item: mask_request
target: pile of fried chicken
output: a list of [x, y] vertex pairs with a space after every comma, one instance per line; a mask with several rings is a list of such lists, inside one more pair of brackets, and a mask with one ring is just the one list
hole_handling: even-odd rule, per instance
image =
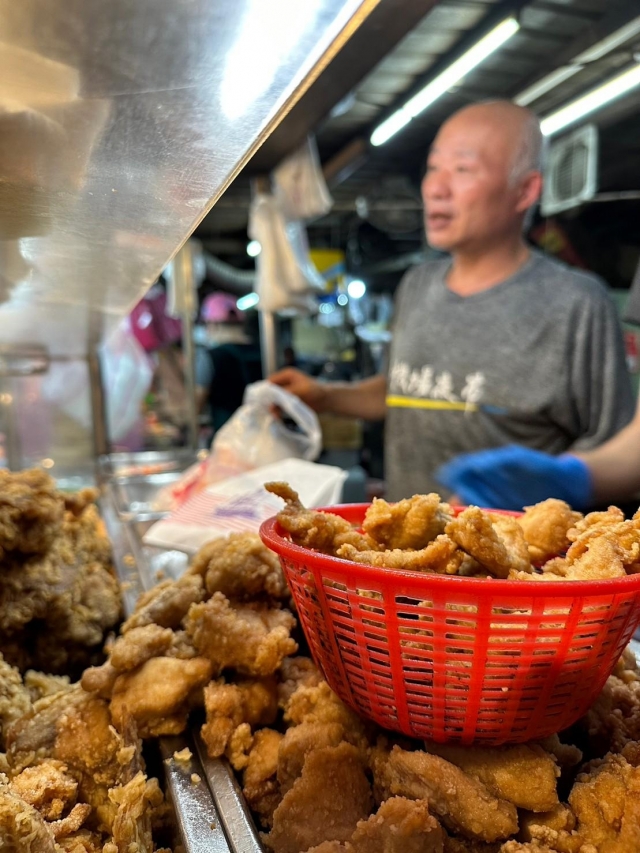
[[296, 544], [327, 554], [369, 566], [475, 577], [546, 581], [603, 579], [620, 577], [640, 571], [640, 511], [628, 522], [620, 509], [612, 506], [606, 512], [578, 513], [562, 500], [549, 499], [530, 507], [518, 518], [470, 506], [456, 514], [449, 504], [442, 502], [438, 494], [419, 495], [391, 504], [377, 498], [367, 511], [360, 531], [338, 515], [306, 509], [300, 502], [297, 493], [285, 482], [266, 483], [267, 490], [283, 499], [286, 507], [278, 514], [278, 522]]
[[[309, 658], [300, 652], [304, 639], [297, 631], [295, 612], [278, 559], [252, 534], [237, 534], [205, 544], [181, 579], [162, 582], [143, 596], [108, 648], [106, 663], [86, 669], [79, 684], [30, 672], [23, 677], [6, 663], [0, 667], [0, 835], [6, 849], [23, 853], [152, 853], [167, 822], [167, 809], [156, 781], [145, 776], [139, 740], [184, 731], [196, 710], [206, 715], [201, 734], [211, 757], [226, 756], [237, 773], [269, 853], [630, 853], [640, 849], [640, 676], [633, 656], [626, 652], [588, 715], [569, 731], [537, 742], [499, 748], [454, 746], [416, 741], [384, 732], [360, 718], [335, 695]], [[355, 532], [350, 528], [294, 526], [301, 517], [297, 509], [291, 516], [291, 536], [312, 537], [316, 547], [343, 547]], [[562, 551], [559, 531], [551, 526], [529, 546], [554, 555]], [[404, 550], [409, 527], [390, 541]]]
[[75, 494], [66, 494], [57, 490], [53, 479], [42, 470], [33, 469], [15, 473], [0, 469], [0, 651], [6, 660], [23, 671], [33, 667], [50, 673], [79, 675], [85, 667], [100, 658], [106, 634], [120, 620], [121, 602], [119, 586], [112, 569], [110, 544], [95, 504], [97, 492], [90, 488]]

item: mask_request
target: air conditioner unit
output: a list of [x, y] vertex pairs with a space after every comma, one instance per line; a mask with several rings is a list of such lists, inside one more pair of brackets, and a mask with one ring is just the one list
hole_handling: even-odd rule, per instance
[[541, 212], [544, 217], [578, 206], [594, 197], [597, 187], [598, 141], [598, 132], [595, 125], [588, 124], [550, 144], [541, 203]]

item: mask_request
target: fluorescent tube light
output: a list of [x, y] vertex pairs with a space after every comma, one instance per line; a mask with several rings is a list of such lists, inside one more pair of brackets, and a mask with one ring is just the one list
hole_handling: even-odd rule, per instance
[[640, 65], [635, 65], [602, 85], [573, 101], [541, 120], [541, 127], [543, 134], [550, 136], [556, 133], [606, 104], [620, 97], [627, 92], [640, 85]]
[[578, 65], [567, 65], [559, 68], [542, 78], [520, 93], [513, 99], [515, 103], [521, 106], [526, 106], [551, 90], [561, 83], [570, 78], [582, 70], [582, 66]]
[[382, 145], [453, 86], [515, 34], [521, 26], [514, 17], [509, 17], [500, 23], [458, 59], [431, 81], [402, 107], [394, 113], [374, 130], [370, 139], [372, 145], [377, 146]]
[[601, 58], [640, 32], [640, 15], [630, 21], [626, 24], [587, 49], [577, 56], [574, 61], [582, 64], [595, 61]]
[[248, 310], [256, 306], [259, 302], [259, 298], [258, 293], [252, 292], [239, 298], [236, 302], [237, 308], [242, 311]]
[[640, 32], [640, 15], [593, 45], [572, 59], [570, 63], [555, 70], [542, 78], [517, 95], [513, 101], [522, 106], [526, 106], [553, 89], [553, 88], [581, 71], [585, 64], [598, 60]]

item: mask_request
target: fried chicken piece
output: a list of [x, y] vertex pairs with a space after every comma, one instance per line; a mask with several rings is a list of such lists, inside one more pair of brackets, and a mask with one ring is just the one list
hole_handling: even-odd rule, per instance
[[13, 775], [17, 775], [38, 760], [51, 759], [62, 762], [67, 768], [67, 773], [78, 781], [78, 800], [92, 806], [92, 823], [109, 829], [115, 813], [108, 799], [108, 789], [118, 784], [128, 759], [126, 748], [130, 745], [112, 726], [107, 703], [83, 692], [77, 685], [71, 690], [51, 695], [36, 702], [31, 711], [12, 725], [7, 732], [7, 759]]
[[106, 631], [114, 626], [119, 620], [121, 611], [121, 601], [119, 585], [116, 579], [104, 566], [97, 562], [86, 563], [77, 561], [71, 565], [62, 565], [63, 578], [59, 588], [48, 605], [45, 620], [49, 629], [54, 632], [61, 645], [71, 642], [88, 648], [101, 645]]
[[387, 550], [406, 549], [419, 550], [424, 548], [438, 536], [444, 533], [446, 524], [454, 518], [451, 508], [448, 504], [442, 502], [438, 494], [431, 493], [427, 495], [419, 495], [391, 504], [381, 499], [375, 499], [368, 509], [362, 526], [365, 533], [378, 545]]
[[506, 578], [510, 571], [532, 572], [528, 550], [522, 530], [514, 519], [504, 516], [492, 515], [472, 506], [466, 509], [446, 525], [445, 531], [448, 536], [490, 572], [497, 577]]
[[617, 662], [612, 674], [624, 682], [628, 683], [640, 681], [640, 671], [638, 667], [638, 662], [634, 653], [628, 646], [623, 652], [621, 656]]
[[278, 675], [280, 680], [278, 686], [278, 703], [280, 708], [284, 709], [293, 695], [299, 688], [307, 686], [317, 686], [323, 679], [321, 674], [315, 664], [310, 658], [302, 656], [291, 656], [283, 659]]
[[123, 635], [132, 629], [154, 623], [165, 628], [177, 629], [188, 612], [191, 605], [202, 601], [205, 596], [203, 579], [199, 575], [191, 574], [185, 574], [176, 581], [166, 580], [161, 582], [148, 591], [142, 594], [138, 600], [135, 611], [124, 623], [121, 630]]
[[407, 550], [365, 551], [356, 549], [350, 544], [345, 544], [338, 548], [336, 552], [337, 556], [362, 564], [386, 568], [415, 571], [453, 574], [457, 572], [464, 555], [458, 551], [458, 546], [449, 536], [442, 534], [422, 549], [415, 551]]
[[184, 625], [187, 633], [199, 653], [212, 661], [214, 674], [218, 674], [227, 668], [232, 668], [244, 675], [266, 676], [276, 672], [285, 657], [295, 653], [298, 647], [289, 634], [295, 625], [295, 619], [289, 611], [273, 609], [258, 604], [236, 605], [228, 601], [222, 593], [216, 592], [209, 600], [191, 607]]
[[138, 772], [135, 777], [124, 785], [111, 789], [108, 794], [112, 802], [117, 808], [112, 831], [114, 844], [118, 853], [131, 853], [131, 851], [150, 851], [154, 849], [151, 827], [152, 809], [160, 804], [163, 798], [156, 779], [148, 780], [143, 772]]
[[152, 657], [136, 670], [119, 675], [115, 682], [110, 705], [112, 720], [117, 729], [122, 730], [127, 715], [133, 716], [141, 738], [180, 733], [185, 729], [189, 711], [197, 704], [202, 703], [202, 689], [212, 676], [213, 666], [207, 658], [203, 657], [186, 660], [164, 657]]
[[50, 823], [49, 826], [55, 839], [57, 840], [78, 831], [83, 825], [91, 813], [91, 806], [84, 803], [77, 803], [71, 810], [69, 814], [65, 817]]
[[359, 822], [347, 848], [350, 853], [443, 853], [443, 831], [437, 820], [430, 814], [427, 800], [412, 800], [401, 797], [393, 797], [383, 802], [377, 813], [363, 821]]
[[558, 803], [553, 809], [545, 813], [520, 812], [520, 827], [519, 840], [527, 842], [535, 840], [554, 839], [558, 841], [560, 837], [559, 833], [569, 834], [573, 832], [576, 822], [574, 814], [566, 805]]
[[640, 849], [640, 768], [632, 767], [623, 756], [608, 755], [604, 761], [594, 763], [590, 772], [579, 776], [569, 796], [569, 804], [576, 817], [578, 835], [585, 846], [590, 845], [600, 853], [623, 853]]
[[280, 744], [278, 756], [277, 777], [282, 793], [286, 793], [300, 776], [308, 755], [315, 749], [338, 746], [344, 738], [344, 730], [340, 723], [304, 722], [299, 725], [288, 728]]
[[[239, 680], [234, 683], [226, 683], [223, 678], [210, 683], [205, 687], [204, 694], [206, 721], [201, 730], [202, 737], [207, 747], [208, 754], [213, 758], [223, 755], [227, 749], [234, 733], [244, 722], [250, 727], [271, 725], [275, 720], [278, 712], [277, 695], [277, 680], [272, 676], [259, 679], [247, 679]], [[244, 763], [236, 757], [234, 765]], [[237, 747], [233, 749], [237, 756]]]
[[243, 769], [247, 766], [249, 754], [253, 745], [254, 738], [252, 733], [251, 726], [247, 723], [241, 723], [232, 733], [229, 739], [224, 754], [235, 771], [239, 771]]
[[351, 840], [345, 844], [335, 841], [323, 842], [306, 853], [442, 853], [444, 834], [437, 820], [430, 815], [426, 801], [416, 801], [394, 796], [383, 803], [377, 813], [358, 823]]
[[567, 562], [570, 566], [584, 561], [591, 552], [604, 542], [608, 543], [616, 549], [616, 555], [626, 573], [634, 573], [640, 570], [640, 518], [634, 520], [589, 527], [586, 531], [575, 537], [567, 553]]
[[0, 474], [0, 560], [9, 552], [15, 551], [25, 554], [42, 554], [46, 552], [60, 532], [64, 511], [64, 504], [61, 494], [56, 490], [55, 481], [41, 469], [30, 469], [14, 473], [2, 468]]
[[617, 507], [610, 505], [606, 511], [599, 511], [588, 513], [573, 526], [568, 532], [568, 538], [570, 542], [574, 542], [586, 533], [598, 530], [602, 533], [602, 528], [617, 525], [625, 520], [624, 513]]
[[634, 681], [626, 683], [615, 676], [610, 676], [600, 694], [585, 716], [582, 722], [588, 733], [591, 742], [600, 755], [609, 752], [621, 752], [628, 742], [640, 741], [640, 682]]
[[57, 839], [58, 847], [65, 853], [103, 853], [103, 842], [100, 836], [85, 829], [82, 829], [63, 838]]
[[222, 592], [228, 599], [235, 601], [249, 601], [259, 599], [270, 601], [283, 601], [289, 599], [289, 591], [277, 556], [265, 547], [257, 534], [240, 533], [216, 539], [204, 545], [194, 557], [188, 573], [202, 575], [208, 593]]
[[567, 534], [583, 517], [582, 513], [574, 512], [567, 503], [561, 500], [550, 498], [535, 505], [526, 507], [523, 515], [517, 520], [523, 531], [528, 547], [531, 560], [538, 563], [542, 563], [565, 552], [570, 544]]
[[28, 690], [24, 687], [22, 679], [18, 670], [7, 663], [0, 653], [0, 750], [5, 749], [5, 734], [9, 726], [31, 709], [31, 697]]
[[[635, 571], [640, 565], [631, 552], [626, 551], [613, 533], [608, 532], [596, 536], [592, 536], [585, 542], [573, 543], [581, 546], [572, 552], [573, 544], [566, 557], [552, 560], [543, 567], [543, 572], [526, 575], [524, 573], [511, 571], [509, 575], [510, 579], [546, 581], [569, 580], [589, 580], [625, 577], [628, 571]], [[638, 531], [638, 558], [640, 561], [640, 531]]]
[[51, 675], [29, 669], [24, 675], [23, 679], [25, 688], [28, 690], [32, 703], [44, 697], [52, 695], [56, 693], [65, 692], [71, 689], [71, 684], [68, 676]]
[[526, 842], [522, 843], [514, 840], [511, 840], [502, 845], [499, 849], [499, 853], [557, 853], [557, 851], [545, 845], [541, 845], [536, 841], [530, 843]]
[[143, 664], [152, 657], [163, 656], [172, 644], [174, 635], [172, 630], [168, 628], [163, 628], [155, 624], [150, 624], [145, 626], [131, 629], [125, 634], [116, 639], [113, 645], [110, 656], [110, 663], [112, 667], [121, 672], [128, 672]]
[[253, 738], [253, 742], [243, 774], [243, 793], [252, 811], [257, 814], [262, 825], [268, 827], [272, 826], [273, 814], [282, 798], [277, 780], [277, 772], [279, 748], [283, 738], [282, 734], [272, 729], [264, 728], [256, 732]]
[[372, 767], [376, 786], [388, 795], [397, 795], [428, 801], [431, 811], [438, 816], [448, 830], [472, 839], [490, 842], [507, 838], [518, 830], [517, 812], [513, 804], [493, 796], [485, 785], [469, 776], [457, 767], [441, 758], [421, 751], [409, 752], [395, 746], [388, 755], [377, 747], [372, 753]]
[[293, 694], [285, 709], [284, 718], [286, 722], [297, 726], [303, 723], [337, 723], [342, 727], [344, 734], [344, 739], [362, 751], [367, 751], [369, 743], [366, 726], [359, 716], [344, 704], [340, 698], [334, 693], [326, 682], [322, 682], [316, 686], [302, 687]]
[[86, 692], [96, 694], [99, 698], [106, 699], [110, 699], [112, 695], [115, 683], [120, 673], [113, 667], [108, 660], [104, 664], [86, 669], [82, 675], [80, 682], [82, 687]]
[[366, 819], [370, 814], [373, 803], [370, 786], [357, 750], [349, 744], [343, 743], [335, 747], [327, 747], [312, 751], [308, 756], [301, 775], [285, 795], [273, 814], [273, 827], [264, 841], [273, 853], [299, 853], [324, 841], [346, 841], [350, 839], [359, 821]]
[[375, 541], [355, 530], [348, 521], [334, 514], [309, 510], [302, 505], [297, 494], [288, 484], [280, 482], [265, 483], [265, 490], [285, 500], [286, 506], [277, 516], [279, 525], [290, 534], [294, 543], [328, 554], [335, 554], [342, 545], [349, 544], [358, 550], [375, 550]]
[[555, 758], [561, 770], [570, 769], [580, 764], [583, 758], [583, 752], [574, 745], [561, 742], [557, 734], [554, 734], [537, 742], [547, 752], [552, 754]]
[[59, 761], [48, 759], [35, 766], [26, 768], [11, 780], [11, 789], [27, 803], [37, 809], [44, 819], [48, 821], [59, 820], [65, 811], [69, 810], [76, 804], [78, 785], [78, 781], [67, 773], [67, 766]]
[[535, 812], [548, 812], [558, 804], [556, 785], [560, 772], [553, 757], [536, 744], [524, 744], [500, 747], [462, 746], [444, 744], [426, 743], [425, 748], [429, 753], [436, 755], [457, 766], [467, 774], [485, 785], [489, 792], [499, 799], [506, 800], [520, 808]]
[[[5, 655], [7, 643], [34, 620], [45, 620], [50, 606], [59, 589], [64, 589], [65, 583], [70, 581], [77, 568], [75, 558], [68, 542], [59, 537], [45, 555], [30, 556], [26, 558], [11, 555], [4, 558], [0, 575], [0, 647]], [[66, 582], [62, 571], [65, 565], [69, 569], [65, 574], [70, 580]]]
[[0, 839], [3, 849], [17, 853], [58, 853], [53, 833], [37, 810], [28, 804], [12, 791], [5, 776], [0, 773]]

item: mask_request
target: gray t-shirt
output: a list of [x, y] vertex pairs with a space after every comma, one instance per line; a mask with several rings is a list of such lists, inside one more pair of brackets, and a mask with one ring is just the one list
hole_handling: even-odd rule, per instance
[[569, 267], [535, 250], [518, 273], [493, 288], [464, 298], [446, 288], [450, 259], [428, 262], [407, 272], [398, 291], [388, 379], [385, 464], [389, 498], [394, 499], [431, 491], [444, 491], [431, 475], [440, 465], [459, 453], [516, 443], [558, 454], [570, 448], [585, 449], [599, 445], [630, 421], [635, 408], [624, 352], [622, 334], [613, 302], [599, 279]]

